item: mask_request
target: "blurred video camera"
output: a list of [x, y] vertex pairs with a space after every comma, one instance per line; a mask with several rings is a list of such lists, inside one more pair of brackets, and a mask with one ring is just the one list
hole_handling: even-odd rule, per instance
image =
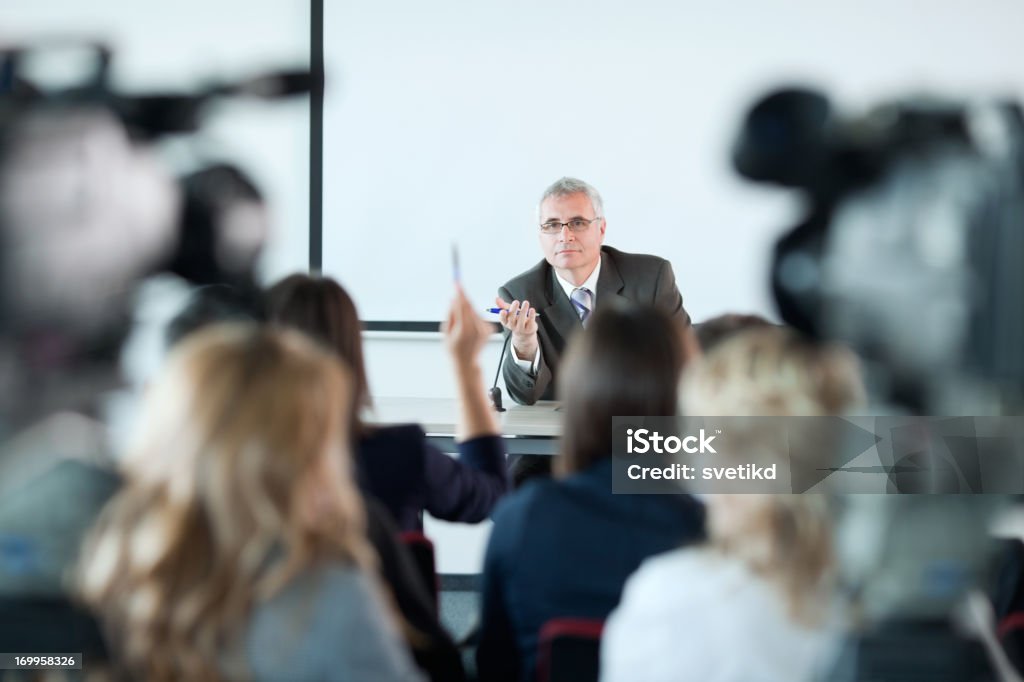
[[[214, 82], [189, 92], [120, 93], [111, 86], [111, 49], [97, 43], [57, 42], [0, 49], [0, 357], [16, 358], [17, 379], [1, 372], [3, 427], [49, 411], [49, 406], [30, 403], [44, 392], [69, 395], [65, 380], [71, 368], [80, 373], [109, 374], [128, 328], [131, 298], [137, 282], [147, 275], [170, 271], [195, 284], [227, 283], [243, 291], [255, 289], [255, 269], [268, 231], [260, 192], [241, 170], [227, 163], [214, 163], [176, 179], [154, 149], [155, 141], [196, 132], [212, 105], [226, 98], [277, 99], [309, 93], [313, 84], [309, 70], [282, 71], [233, 82]], [[76, 76], [72, 84], [46, 88], [37, 75], [39, 63], [56, 54], [72, 56], [59, 65]], [[100, 383], [94, 380], [80, 392], [87, 396]]]
[[775, 244], [771, 287], [784, 322], [816, 337], [840, 340], [855, 348], [874, 370], [876, 397], [923, 414], [1007, 414], [1021, 406], [1024, 375], [1024, 272], [1018, 263], [1024, 252], [1024, 122], [1019, 105], [1006, 101], [966, 104], [914, 98], [886, 103], [858, 116], [839, 116], [824, 95], [807, 89], [786, 88], [762, 97], [748, 112], [733, 152], [734, 165], [745, 178], [801, 190], [808, 200], [805, 217]]
[[[844, 341], [864, 358], [875, 403], [923, 415], [1007, 415], [1021, 408], [1024, 379], [1024, 272], [1018, 263], [1024, 252], [1024, 117], [1018, 104], [1002, 101], [968, 104], [919, 99], [889, 102], [858, 116], [840, 116], [823, 94], [800, 88], [785, 88], [761, 97], [748, 112], [732, 153], [735, 167], [745, 178], [800, 190], [807, 199], [804, 218], [778, 240], [773, 253], [772, 288], [781, 316], [789, 324], [816, 338]], [[830, 680], [860, 682], [879, 680], [986, 681], [999, 678], [1001, 653], [981, 644], [988, 638], [958, 631], [954, 616], [987, 581], [995, 547], [988, 535], [989, 521], [1006, 500], [993, 496], [853, 496], [844, 501], [838, 531], [840, 570], [862, 629], [848, 640]]]
[[[1024, 121], [1018, 105], [999, 101], [971, 105], [922, 99], [889, 102], [858, 116], [840, 116], [823, 94], [802, 88], [785, 88], [764, 96], [748, 111], [732, 154], [735, 167], [745, 178], [800, 190], [807, 199], [804, 219], [778, 240], [773, 253], [772, 288], [781, 316], [789, 324], [814, 337], [846, 342], [864, 358], [874, 400], [917, 415], [1005, 415], [1020, 407], [1024, 380], [1024, 274], [1018, 262], [1024, 252]], [[880, 680], [985, 681], [999, 678], [1000, 654], [981, 645], [986, 638], [958, 631], [954, 616], [986, 582], [995, 548], [987, 533], [989, 521], [1006, 500], [992, 496], [853, 496], [843, 501], [838, 530], [840, 571], [861, 629], [848, 640], [829, 680], [859, 682]]]

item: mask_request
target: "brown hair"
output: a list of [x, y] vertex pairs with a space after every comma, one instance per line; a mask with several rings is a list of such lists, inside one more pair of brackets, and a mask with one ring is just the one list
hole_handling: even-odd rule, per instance
[[591, 319], [586, 330], [571, 341], [559, 376], [558, 393], [565, 409], [561, 454], [556, 463], [557, 472], [567, 474], [583, 470], [598, 461], [612, 456], [612, 416], [671, 416], [676, 414], [678, 380], [684, 364], [699, 352], [691, 331], [677, 320], [653, 308], [641, 306], [609, 305], [598, 310]]
[[339, 361], [297, 334], [239, 326], [215, 326], [187, 337], [172, 353], [162, 375], [147, 398], [137, 442], [125, 460], [126, 485], [105, 510], [90, 537], [78, 577], [82, 596], [101, 615], [131, 672], [145, 680], [221, 680], [226, 651], [231, 651], [254, 603], [268, 598], [301, 572], [324, 558], [371, 569], [374, 555], [364, 536], [365, 519], [361, 499], [351, 478], [349, 440], [344, 416], [352, 399], [352, 377]]
[[355, 383], [355, 396], [352, 419], [353, 435], [357, 435], [362, 428], [358, 415], [360, 410], [372, 406], [365, 369], [361, 335], [362, 327], [354, 301], [338, 282], [328, 277], [293, 274], [273, 285], [267, 293], [267, 315], [271, 323], [296, 329], [316, 340], [342, 359], [352, 370]]
[[702, 351], [706, 353], [716, 346], [740, 332], [750, 329], [773, 326], [771, 322], [760, 315], [752, 314], [727, 313], [709, 319], [694, 325], [695, 334]]

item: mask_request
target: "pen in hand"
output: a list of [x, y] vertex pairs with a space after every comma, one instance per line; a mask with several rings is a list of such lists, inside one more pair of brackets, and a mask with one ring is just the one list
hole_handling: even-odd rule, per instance
[[[500, 314], [503, 309], [499, 308], [491, 307], [493, 308], [485, 308], [484, 311], [489, 313], [496, 314]], [[535, 316], [540, 317], [540, 313], [536, 313]], [[518, 316], [519, 312], [517, 310], [516, 315]]]

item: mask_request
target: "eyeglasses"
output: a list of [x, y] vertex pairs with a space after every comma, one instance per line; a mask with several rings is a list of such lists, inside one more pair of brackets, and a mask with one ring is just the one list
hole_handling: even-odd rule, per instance
[[602, 218], [596, 217], [590, 220], [579, 218], [574, 219], [567, 222], [551, 221], [546, 222], [540, 225], [540, 229], [543, 234], [553, 235], [561, 232], [564, 225], [573, 233], [578, 233], [587, 229], [591, 223]]

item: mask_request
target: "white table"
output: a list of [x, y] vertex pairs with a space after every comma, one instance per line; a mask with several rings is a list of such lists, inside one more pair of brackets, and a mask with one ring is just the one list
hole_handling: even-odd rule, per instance
[[[431, 441], [444, 452], [455, 452], [454, 441], [458, 411], [458, 403], [456, 399], [383, 397], [373, 399], [374, 409], [367, 421], [380, 424], [417, 423], [423, 427]], [[562, 412], [557, 401], [540, 401], [532, 406], [509, 405], [499, 416], [500, 428], [509, 454], [555, 455], [557, 451], [557, 440], [561, 432]]]

